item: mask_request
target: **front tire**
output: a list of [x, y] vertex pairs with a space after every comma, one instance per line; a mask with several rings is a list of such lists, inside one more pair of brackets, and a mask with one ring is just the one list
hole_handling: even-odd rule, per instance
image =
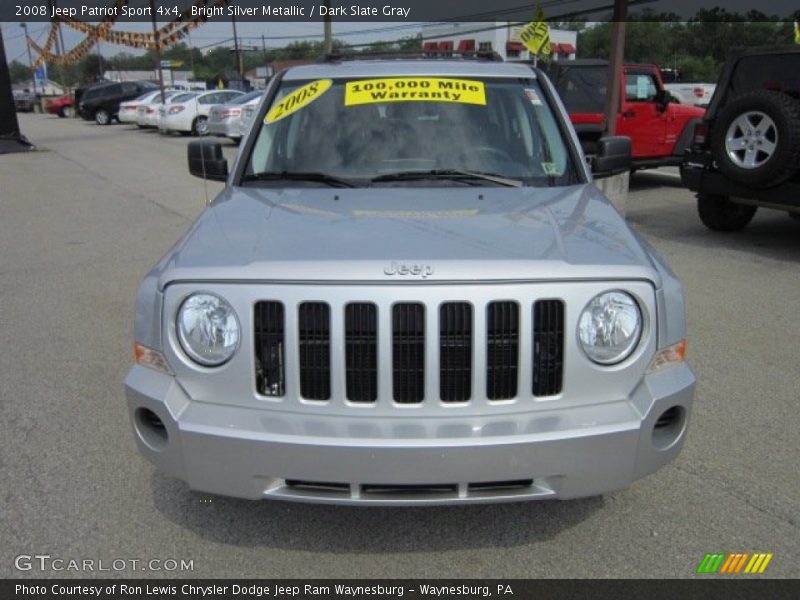
[[713, 231], [726, 232], [738, 231], [744, 228], [752, 219], [756, 212], [757, 208], [752, 206], [742, 205], [731, 202], [727, 196], [707, 194], [697, 194], [698, 214], [703, 224]]
[[95, 114], [95, 120], [98, 125], [106, 125], [110, 124], [111, 120], [111, 116], [105, 109], [99, 109]]

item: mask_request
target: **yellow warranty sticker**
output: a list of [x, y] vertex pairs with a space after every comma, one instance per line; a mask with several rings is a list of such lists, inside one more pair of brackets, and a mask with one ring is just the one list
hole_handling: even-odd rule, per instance
[[429, 77], [398, 77], [363, 80], [348, 82], [345, 88], [344, 105], [349, 106], [373, 103], [413, 101], [429, 101], [486, 105], [485, 85], [482, 81]]
[[316, 100], [330, 88], [332, 84], [332, 80], [328, 79], [323, 79], [314, 81], [303, 86], [290, 93], [273, 106], [267, 114], [264, 120], [264, 124], [271, 124], [292, 114]]

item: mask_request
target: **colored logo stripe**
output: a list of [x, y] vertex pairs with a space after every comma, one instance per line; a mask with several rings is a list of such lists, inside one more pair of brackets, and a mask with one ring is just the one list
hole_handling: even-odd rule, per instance
[[763, 573], [774, 555], [771, 553], [757, 553], [752, 556], [750, 561], [745, 569], [744, 573]]
[[742, 572], [749, 574], [762, 574], [773, 557], [773, 553], [753, 553], [741, 552], [739, 553], [707, 553], [696, 570], [696, 573], [711, 574], [738, 574]]
[[726, 557], [726, 553], [707, 553], [697, 569], [696, 573], [716, 573], [719, 568]]

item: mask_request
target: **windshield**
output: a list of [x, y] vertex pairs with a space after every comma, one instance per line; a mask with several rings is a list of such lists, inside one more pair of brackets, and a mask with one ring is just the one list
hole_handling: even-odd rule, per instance
[[228, 104], [238, 105], [243, 104], [252, 100], [260, 97], [264, 92], [260, 90], [258, 91], [254, 91], [234, 98], [229, 101]]
[[181, 103], [191, 99], [199, 95], [196, 91], [191, 93], [180, 93], [174, 96], [175, 97], [168, 98], [168, 103], [172, 104], [173, 103]]
[[[244, 180], [303, 182], [302, 173], [314, 174], [317, 185], [331, 184], [332, 177], [352, 185], [387, 185], [393, 178], [450, 180], [450, 185], [464, 185], [464, 178], [491, 175], [495, 186], [511, 180], [519, 185], [564, 185], [577, 180], [570, 156], [557, 123], [536, 79], [461, 79], [434, 77], [394, 77], [377, 79], [285, 81], [266, 114], [247, 163]], [[480, 184], [491, 182], [484, 177]]]

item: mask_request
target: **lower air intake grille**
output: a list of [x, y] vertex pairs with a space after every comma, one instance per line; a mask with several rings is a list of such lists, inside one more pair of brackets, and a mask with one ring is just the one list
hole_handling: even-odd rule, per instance
[[472, 305], [462, 302], [452, 302], [440, 305], [439, 325], [440, 333], [440, 399], [445, 402], [460, 402], [469, 400], [471, 396], [472, 358]]
[[519, 308], [516, 302], [507, 301], [489, 303], [487, 311], [487, 374], [487, 397], [491, 400], [513, 399], [517, 394], [519, 339]]
[[423, 304], [417, 303], [402, 303], [393, 305], [392, 315], [393, 377], [393, 396], [395, 401], [399, 403], [419, 403], [424, 399], [425, 376], [425, 309]]
[[280, 302], [270, 301], [262, 301], [255, 304], [254, 311], [254, 334], [256, 386], [258, 392], [263, 395], [275, 397], [284, 395], [285, 370], [284, 363], [284, 307]]
[[564, 305], [562, 300], [541, 300], [534, 303], [533, 311], [533, 396], [549, 396], [559, 394], [562, 390], [564, 358]]
[[346, 386], [347, 399], [353, 402], [376, 402], [377, 395], [377, 307], [370, 303], [351, 303], [345, 307]]
[[317, 302], [307, 302], [300, 304], [298, 311], [298, 326], [300, 393], [305, 398], [315, 400], [329, 400], [331, 395], [330, 372], [330, 310], [328, 304]]

